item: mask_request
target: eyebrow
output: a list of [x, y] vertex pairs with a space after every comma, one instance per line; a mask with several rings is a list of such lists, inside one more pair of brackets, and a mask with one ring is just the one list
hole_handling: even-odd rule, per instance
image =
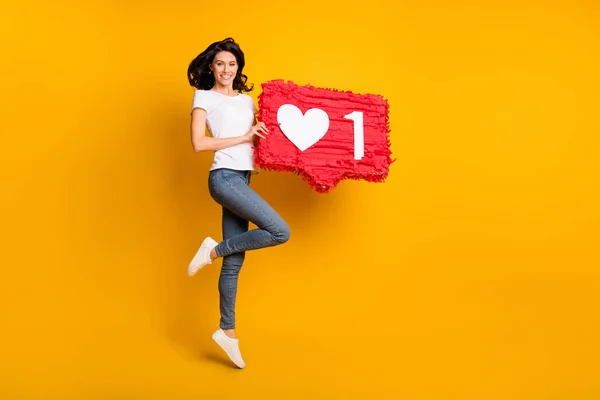
[[[225, 62], [225, 61], [218, 59], [217, 58], [216, 62]], [[230, 63], [234, 63], [237, 61], [233, 60], [231, 61], [230, 62]]]

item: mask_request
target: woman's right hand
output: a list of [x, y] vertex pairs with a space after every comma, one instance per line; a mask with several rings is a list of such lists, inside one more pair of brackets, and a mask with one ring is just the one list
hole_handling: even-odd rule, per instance
[[263, 122], [258, 122], [250, 129], [251, 130], [244, 135], [243, 135], [245, 142], [249, 142], [250, 143], [254, 142], [256, 138], [255, 136], [265, 139], [269, 132], [266, 126]]

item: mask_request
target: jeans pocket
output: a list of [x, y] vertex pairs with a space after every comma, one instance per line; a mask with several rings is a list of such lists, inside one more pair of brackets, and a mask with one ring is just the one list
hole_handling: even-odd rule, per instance
[[214, 200], [220, 195], [220, 186], [222, 186], [223, 181], [221, 175], [221, 170], [214, 170], [209, 172], [208, 187], [209, 193]]
[[239, 171], [223, 168], [209, 172], [209, 192], [214, 199], [217, 200], [227, 193], [227, 191], [231, 190], [231, 187], [240, 183], [248, 184], [248, 183], [245, 171]]

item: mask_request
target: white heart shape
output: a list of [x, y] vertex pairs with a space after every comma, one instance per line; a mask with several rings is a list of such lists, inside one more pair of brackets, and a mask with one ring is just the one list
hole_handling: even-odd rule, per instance
[[290, 104], [284, 104], [278, 109], [277, 116], [277, 120], [283, 133], [296, 147], [302, 151], [307, 149], [319, 141], [325, 134], [328, 130], [329, 126], [329, 118], [326, 112], [317, 108], [310, 109], [303, 115], [300, 109], [294, 105]]

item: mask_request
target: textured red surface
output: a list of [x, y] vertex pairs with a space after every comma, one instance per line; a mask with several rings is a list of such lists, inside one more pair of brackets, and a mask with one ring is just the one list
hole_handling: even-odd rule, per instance
[[[343, 179], [365, 180], [372, 182], [384, 182], [392, 162], [389, 137], [388, 103], [382, 96], [369, 94], [362, 95], [330, 89], [317, 88], [309, 85], [303, 86], [281, 80], [274, 80], [262, 84], [262, 92], [259, 96], [259, 120], [265, 123], [269, 130], [269, 134], [266, 139], [260, 139], [255, 149], [255, 163], [262, 169], [275, 171], [292, 172], [301, 175], [306, 182], [319, 193], [327, 193]], [[277, 120], [278, 108], [284, 104], [294, 104], [304, 113], [311, 108], [320, 108], [328, 114], [330, 122], [328, 131], [317, 143], [302, 152], [282, 133]], [[360, 160], [354, 160], [354, 126], [352, 121], [343, 117], [354, 111], [364, 112], [364, 157]]]

